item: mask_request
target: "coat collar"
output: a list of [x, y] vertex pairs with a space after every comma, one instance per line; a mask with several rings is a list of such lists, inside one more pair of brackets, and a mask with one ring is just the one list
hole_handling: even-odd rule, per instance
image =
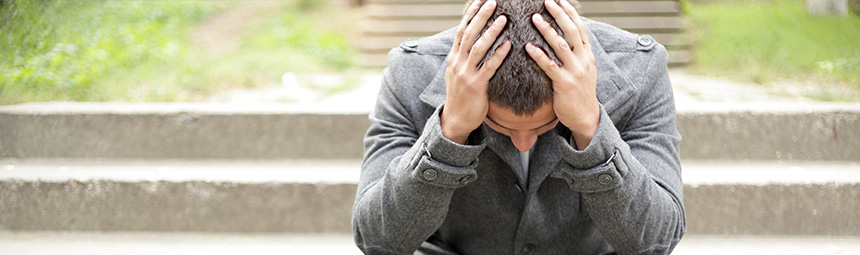
[[[533, 188], [539, 187], [541, 182], [556, 169], [555, 165], [559, 163], [561, 159], [561, 155], [553, 138], [559, 134], [556, 128], [549, 131], [539, 136], [532, 150], [529, 162], [529, 172], [528, 181], [522, 180], [518, 180], [521, 187], [527, 187], [530, 192], [534, 192]], [[478, 131], [487, 147], [490, 150], [497, 155], [513, 170], [522, 170], [521, 168], [519, 152], [513, 144], [509, 137], [503, 134], [494, 131], [484, 123]]]

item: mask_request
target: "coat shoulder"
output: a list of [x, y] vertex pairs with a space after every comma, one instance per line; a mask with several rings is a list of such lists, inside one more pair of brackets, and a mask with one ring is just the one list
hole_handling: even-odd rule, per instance
[[654, 78], [662, 75], [666, 70], [668, 62], [668, 53], [663, 45], [662, 45], [649, 35], [641, 35], [630, 32], [605, 23], [583, 18], [584, 23], [602, 49], [606, 53], [604, 57], [615, 65], [618, 71], [622, 73], [630, 79], [638, 84], [647, 83]]
[[404, 93], [411, 96], [416, 96], [425, 90], [446, 66], [446, 59], [453, 41], [455, 30], [450, 29], [434, 35], [414, 40], [406, 40], [397, 47], [390, 50], [388, 54], [388, 66], [383, 73], [385, 78], [397, 93]]
[[604, 51], [609, 52], [635, 52], [639, 51], [644, 52], [649, 52], [655, 49], [662, 47], [662, 45], [649, 35], [639, 35], [619, 28], [606, 23], [583, 18], [584, 22], [586, 26], [596, 38], [596, 39], [601, 45]]
[[389, 66], [393, 65], [406, 64], [403, 62], [413, 62], [417, 58], [434, 59], [432, 60], [444, 59], [448, 54], [452, 45], [455, 32], [453, 28], [430, 36], [417, 39], [412, 39], [402, 42], [398, 47], [392, 48], [389, 52]]

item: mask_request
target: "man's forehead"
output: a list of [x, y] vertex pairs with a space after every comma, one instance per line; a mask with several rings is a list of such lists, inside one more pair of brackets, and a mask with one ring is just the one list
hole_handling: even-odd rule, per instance
[[538, 109], [534, 112], [528, 115], [517, 115], [512, 110], [500, 107], [493, 103], [489, 103], [487, 114], [486, 118], [492, 123], [504, 128], [512, 130], [528, 130], [541, 128], [554, 122], [557, 118], [551, 103], [548, 103]]
[[[533, 128], [529, 128], [521, 129], [517, 128], [509, 127], [494, 120], [488, 115], [486, 118], [488, 120], [492, 123], [498, 126], [512, 131], [531, 130], [535, 130], [543, 128], [550, 125], [556, 121], [557, 117], [554, 118], [546, 122], [539, 126]], [[529, 124], [533, 124], [542, 123], [537, 121], [534, 121], [528, 124], [523, 124], [523, 125], [530, 126]]]

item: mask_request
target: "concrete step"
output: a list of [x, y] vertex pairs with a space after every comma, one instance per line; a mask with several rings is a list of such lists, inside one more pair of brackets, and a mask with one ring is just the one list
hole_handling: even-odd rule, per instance
[[0, 174], [0, 222], [0, 229], [17, 230], [129, 231], [202, 231], [225, 232], [350, 232], [350, 215], [358, 177], [360, 161], [229, 161], [189, 161], [132, 162], [122, 161], [84, 162], [50, 161], [5, 162]]
[[[351, 231], [350, 216], [360, 164], [357, 160], [339, 161], [324, 160], [310, 161], [102, 161], [13, 160], [0, 160], [0, 211], [0, 230], [19, 231], [79, 231], [240, 232], [347, 233]], [[691, 234], [745, 235], [813, 235], [860, 236], [860, 162], [720, 162], [688, 161], [683, 163], [688, 229]]]
[[113, 255], [117, 254], [134, 255], [150, 255], [154, 254], [167, 255], [207, 254], [211, 255], [260, 254], [283, 254], [336, 255], [362, 254], [353, 243], [352, 235], [343, 233], [335, 234], [286, 234], [282, 233], [272, 234], [218, 233], [109, 232], [0, 232], [0, 254], [29, 255], [65, 254], [70, 255]]
[[175, 103], [159, 104], [85, 103], [44, 103], [0, 107], [0, 158], [132, 158], [145, 159], [162, 158], [185, 159], [234, 159], [331, 158], [360, 158], [363, 150], [361, 140], [369, 124], [366, 112], [355, 112], [343, 107], [330, 109], [288, 104], [257, 104]]
[[[84, 158], [185, 159], [359, 159], [363, 153], [362, 138], [369, 125], [367, 114], [372, 103], [357, 107], [332, 104], [224, 104], [204, 103], [146, 104], [96, 103], [45, 103], [7, 106], [0, 106], [0, 158]], [[860, 104], [778, 102], [756, 103], [705, 103], [679, 105], [677, 125], [684, 139], [681, 149], [683, 158], [689, 160], [743, 160], [860, 161]]]
[[[107, 233], [91, 232], [0, 232], [0, 253], [22, 255], [62, 254], [73, 255], [93, 255], [112, 254], [142, 255], [159, 254], [163, 255], [184, 254], [284, 254], [336, 255], [362, 254], [355, 246], [351, 234], [252, 234], [230, 233], [188, 233], [134, 232]], [[675, 255], [771, 254], [792, 255], [860, 255], [860, 237], [800, 236], [730, 236], [686, 235], [674, 250]]]

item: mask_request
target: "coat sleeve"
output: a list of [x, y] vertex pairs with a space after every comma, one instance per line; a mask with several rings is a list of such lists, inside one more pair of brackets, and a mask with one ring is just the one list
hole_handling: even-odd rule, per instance
[[478, 156], [485, 146], [458, 145], [442, 136], [439, 115], [442, 105], [429, 116], [423, 129], [418, 129], [414, 124], [425, 122], [412, 119], [422, 117], [413, 115], [408, 106], [411, 101], [418, 100], [418, 94], [404, 92], [407, 83], [415, 82], [410, 80], [399, 80], [398, 76], [407, 77], [402, 70], [394, 70], [390, 67], [384, 71], [383, 83], [378, 96], [376, 107], [369, 117], [371, 125], [364, 139], [365, 153], [352, 217], [355, 242], [365, 254], [411, 254], [441, 226], [448, 211], [450, 201], [455, 189], [465, 186], [477, 178], [475, 168]]
[[619, 254], [669, 254], [685, 232], [685, 214], [682, 202], [682, 189], [679, 153], [680, 136], [675, 125], [675, 110], [672, 90], [666, 66], [668, 57], [664, 47], [658, 46], [655, 50], [645, 77], [639, 102], [625, 129], [619, 132], [601, 104], [601, 115], [598, 129], [590, 144], [582, 151], [575, 150], [567, 139], [558, 138], [563, 157], [562, 172], [570, 187], [582, 194], [585, 207], [602, 234]]

